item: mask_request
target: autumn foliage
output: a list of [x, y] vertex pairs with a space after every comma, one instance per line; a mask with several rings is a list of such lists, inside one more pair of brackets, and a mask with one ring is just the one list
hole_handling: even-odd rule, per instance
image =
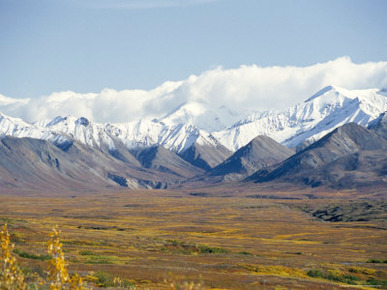
[[7, 228], [7, 224], [5, 224], [0, 234], [1, 244], [1, 272], [0, 289], [26, 289], [26, 286], [24, 282], [24, 276], [19, 268], [16, 264], [16, 260], [12, 253], [14, 246], [10, 241], [10, 235]]
[[[44, 284], [49, 285], [50, 290], [69, 289], [80, 290], [84, 289], [82, 278], [76, 274], [70, 278], [67, 271], [67, 266], [59, 237], [59, 232], [55, 227], [50, 235], [50, 238], [48, 242], [48, 246], [47, 253], [51, 256], [51, 260], [49, 260], [46, 281], [43, 280], [39, 283], [42, 287]], [[8, 231], [7, 225], [4, 225], [0, 235], [1, 241], [1, 273], [0, 288], [10, 290], [15, 289], [22, 290], [28, 288], [22, 272], [16, 264], [16, 260], [13, 254], [14, 245], [10, 241], [10, 235]]]

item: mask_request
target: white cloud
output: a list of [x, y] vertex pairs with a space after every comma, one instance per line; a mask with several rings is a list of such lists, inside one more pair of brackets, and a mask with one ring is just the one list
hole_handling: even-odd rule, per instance
[[303, 101], [327, 85], [332, 85], [349, 89], [387, 88], [387, 62], [372, 62], [360, 64], [354, 64], [348, 56], [324, 63], [317, 64], [306, 67], [296, 67], [292, 66], [284, 67], [260, 67], [256, 65], [243, 66], [233, 69], [224, 69], [220, 67], [206, 71], [197, 76], [194, 75], [180, 82], [166, 82], [160, 86], [150, 91], [140, 90], [128, 90], [118, 91], [111, 89], [105, 89], [99, 93], [80, 94], [68, 91], [55, 93], [21, 102], [12, 102], [10, 98], [1, 97], [4, 101], [0, 103], [0, 111], [11, 116], [20, 117], [29, 121], [35, 121], [43, 119], [51, 119], [59, 115], [65, 115], [84, 116], [92, 120], [103, 122], [124, 122], [136, 120], [145, 117], [149, 118], [160, 117], [172, 110], [183, 103], [193, 101], [205, 102], [210, 106], [218, 107], [223, 105], [239, 112], [259, 111], [287, 107]]

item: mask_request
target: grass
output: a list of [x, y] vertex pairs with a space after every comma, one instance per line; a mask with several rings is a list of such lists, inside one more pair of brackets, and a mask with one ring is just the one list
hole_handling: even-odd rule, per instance
[[84, 251], [80, 251], [79, 254], [83, 256], [86, 256], [95, 255], [95, 253], [89, 250], [82, 250]]
[[114, 277], [111, 273], [100, 271], [95, 274], [96, 279], [96, 283], [98, 287], [102, 287], [107, 288], [111, 287], [130, 288], [134, 288], [135, 284], [135, 283], [130, 281], [126, 279], [123, 279], [119, 277]]
[[371, 279], [367, 280], [367, 282], [368, 285], [377, 286], [379, 288], [386, 289], [387, 287], [387, 280], [380, 280], [374, 279]]
[[326, 279], [331, 281], [343, 283], [351, 285], [377, 285], [382, 286], [387, 282], [384, 280], [379, 280], [379, 278], [383, 276], [382, 272], [369, 268], [357, 266], [328, 265], [330, 266], [325, 265], [321, 268], [317, 269], [311, 269], [307, 271], [307, 275], [314, 278]]
[[216, 247], [205, 245], [200, 245], [202, 244], [197, 245], [192, 243], [187, 243], [182, 241], [174, 240], [167, 240], [165, 241], [164, 241], [160, 250], [163, 252], [175, 253], [176, 254], [191, 255], [204, 254], [202, 255], [209, 254], [225, 254], [230, 253], [230, 251], [221, 247]]
[[237, 254], [249, 256], [253, 256], [253, 254], [249, 252], [245, 251], [241, 251]]
[[39, 255], [37, 255], [23, 251], [22, 251], [18, 249], [15, 249], [12, 251], [20, 257], [28, 259], [32, 259], [44, 261], [47, 261], [51, 259], [50, 255], [45, 254]]
[[[0, 203], [7, 207], [0, 207], [0, 218], [13, 221], [9, 226], [11, 238], [17, 249], [23, 269], [46, 269], [44, 255], [39, 254], [45, 250], [48, 232], [58, 223], [66, 259], [69, 264], [69, 274], [78, 272], [88, 277], [89, 282], [112, 287], [123, 286], [108, 286], [115, 282], [130, 287], [135, 284], [138, 288], [165, 289], [170, 285], [164, 281], [171, 276], [176, 285], [185, 285], [185, 281], [195, 281], [209, 288], [261, 288], [272, 289], [276, 287], [314, 289], [324, 287], [321, 285], [355, 284], [362, 285], [371, 284], [382, 287], [387, 279], [385, 264], [386, 257], [385, 236], [386, 222], [381, 220], [348, 222], [322, 222], [300, 208], [307, 206], [318, 208], [344, 202], [327, 199], [303, 200], [273, 199], [254, 199], [242, 197], [222, 198], [209, 195], [203, 198], [176, 191], [131, 191], [129, 192], [79, 196], [73, 199], [62, 196], [30, 197], [0, 197]], [[319, 269], [320, 275], [310, 271]], [[61, 211], [52, 211], [60, 207]]]
[[343, 283], [356, 285], [357, 283], [356, 282], [361, 280], [356, 276], [341, 273], [337, 271], [332, 270], [328, 271], [327, 272], [316, 269], [312, 269], [307, 272], [307, 275], [314, 278], [321, 278], [337, 282], [341, 282]]
[[275, 265], [271, 266], [262, 265], [242, 264], [239, 267], [246, 270], [259, 274], [270, 275], [283, 276], [300, 277], [304, 277], [306, 276], [304, 272], [301, 269], [297, 268], [292, 268], [284, 266]]
[[[124, 262], [120, 260], [120, 258], [116, 256], [112, 255], [105, 255], [89, 250], [81, 250], [83, 251], [79, 251], [79, 255], [80, 255], [86, 258], [87, 259], [82, 259], [83, 263], [88, 264], [123, 264]], [[75, 260], [78, 262], [76, 263], [81, 263], [80, 260]], [[114, 250], [113, 253], [115, 253]]]

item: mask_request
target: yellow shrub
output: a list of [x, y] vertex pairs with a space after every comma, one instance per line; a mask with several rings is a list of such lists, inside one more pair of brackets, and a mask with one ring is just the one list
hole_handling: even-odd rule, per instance
[[16, 260], [12, 253], [14, 245], [10, 243], [10, 235], [7, 228], [7, 224], [5, 224], [0, 234], [1, 246], [1, 271], [0, 284], [0, 288], [5, 289], [26, 289], [26, 285], [24, 282], [24, 277], [22, 273], [16, 264]]
[[299, 269], [297, 268], [290, 268], [283, 266], [279, 266], [275, 265], [271, 266], [258, 265], [244, 264], [240, 264], [240, 267], [249, 271], [254, 272], [258, 274], [274, 275], [279, 276], [290, 276], [301, 277], [305, 277], [305, 273]]
[[[48, 252], [53, 258], [49, 261], [47, 282], [43, 281], [43, 279], [37, 275], [36, 282], [39, 281], [39, 285], [50, 284], [50, 289], [54, 290], [64, 289], [81, 290], [85, 289], [83, 286], [83, 278], [76, 274], [70, 278], [67, 271], [67, 267], [62, 249], [62, 244], [59, 239], [59, 231], [55, 228], [51, 234], [50, 232], [50, 239], [48, 243]], [[3, 229], [0, 233], [1, 250], [0, 261], [1, 266], [0, 279], [0, 289], [11, 290], [23, 290], [28, 288], [24, 280], [24, 276], [16, 263], [16, 260], [12, 253], [14, 246], [10, 241], [10, 235], [7, 228], [7, 225], [3, 225]]]
[[356, 266], [353, 266], [349, 268], [348, 271], [352, 273], [357, 273], [369, 275], [372, 275], [376, 273], [376, 270], [368, 268]]
[[62, 248], [62, 243], [60, 242], [59, 235], [60, 232], [55, 228], [54, 228], [52, 233], [50, 233], [50, 239], [48, 243], [48, 252], [53, 258], [49, 261], [48, 270], [48, 280], [50, 283], [50, 290], [56, 290], [63, 289], [68, 283], [69, 289], [80, 290], [84, 290], [83, 283], [83, 279], [77, 274], [73, 275], [70, 280], [67, 270], [67, 266]]
[[52, 290], [61, 289], [64, 284], [70, 279], [67, 272], [67, 266], [64, 259], [64, 254], [62, 250], [62, 244], [59, 239], [59, 232], [54, 228], [52, 233], [50, 233], [50, 239], [48, 243], [48, 252], [53, 258], [49, 261], [48, 272], [48, 280], [50, 283], [50, 289]]

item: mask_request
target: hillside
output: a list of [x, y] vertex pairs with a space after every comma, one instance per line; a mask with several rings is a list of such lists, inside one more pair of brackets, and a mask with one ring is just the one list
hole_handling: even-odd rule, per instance
[[239, 179], [251, 174], [260, 169], [280, 162], [294, 154], [294, 151], [278, 143], [269, 137], [265, 136], [258, 136], [249, 143], [238, 150], [230, 157], [222, 163], [209, 172], [210, 175], [217, 176], [227, 176], [228, 178]]
[[373, 132], [353, 123], [349, 123], [333, 131], [318, 141], [279, 164], [259, 171], [250, 176], [246, 181], [253, 181], [258, 183], [272, 181], [283, 181], [308, 185], [314, 187], [323, 185], [327, 185], [333, 187], [352, 187], [363, 186], [378, 183], [386, 183], [387, 158], [385, 151], [387, 148], [387, 141]]

